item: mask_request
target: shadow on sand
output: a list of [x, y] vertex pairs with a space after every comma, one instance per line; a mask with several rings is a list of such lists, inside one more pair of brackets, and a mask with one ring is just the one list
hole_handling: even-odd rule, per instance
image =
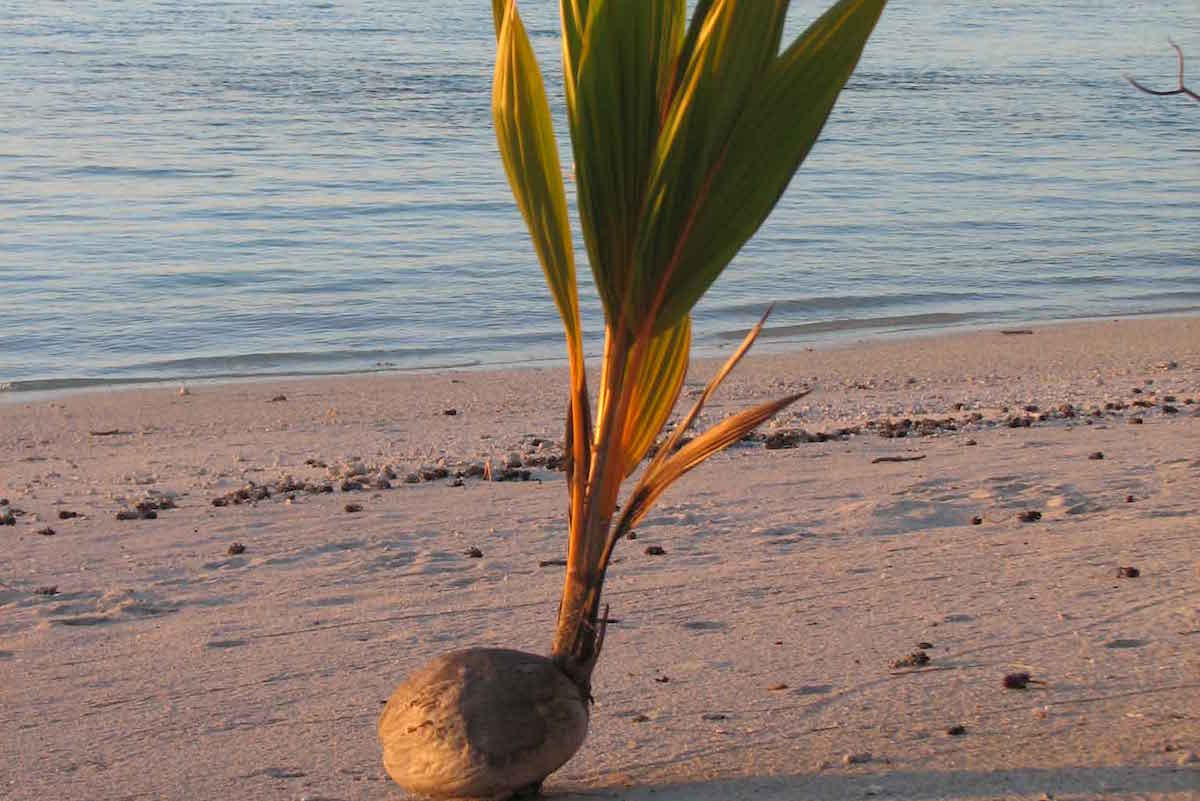
[[1110, 767], [1068, 767], [1053, 769], [1016, 768], [1002, 771], [888, 772], [849, 776], [835, 772], [783, 777], [752, 777], [689, 783], [663, 784], [578, 791], [549, 788], [548, 801], [581, 801], [597, 799], [619, 799], [626, 801], [831, 801], [851, 799], [948, 799], [1039, 798], [1044, 794], [1056, 798], [1121, 799], [1146, 793], [1195, 793], [1200, 791], [1200, 770], [1196, 767]]

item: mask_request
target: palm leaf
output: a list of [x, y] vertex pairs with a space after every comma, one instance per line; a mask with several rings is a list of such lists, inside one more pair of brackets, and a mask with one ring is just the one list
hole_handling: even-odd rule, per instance
[[607, 564], [614, 544], [636, 526], [663, 492], [678, 479], [718, 452], [737, 442], [792, 403], [808, 394], [811, 390], [805, 390], [786, 397], [761, 404], [722, 421], [685, 445], [660, 464], [652, 464], [634, 490], [610, 536], [601, 564]]
[[817, 139], [846, 81], [850, 76], [885, 4], [885, 0], [843, 0], [819, 19], [769, 67], [750, 95], [700, 202], [695, 209], [694, 222], [678, 251], [678, 265], [672, 275], [662, 313], [665, 320], [687, 312], [768, 216]]
[[[590, 0], [560, 0], [560, 16], [563, 35], [562, 54], [565, 89], [569, 108], [574, 106], [575, 84], [578, 67], [583, 45], [583, 39], [589, 12]], [[503, 2], [506, 0], [493, 0], [493, 2]]]
[[573, 249], [559, 159], [543, 82], [529, 39], [513, 0], [493, 0], [494, 13], [501, 4], [505, 5], [498, 34], [498, 47], [493, 87], [493, 117], [499, 149], [515, 198], [528, 226], [549, 287], [567, 331], [569, 345], [581, 337]]
[[[564, 51], [569, 62], [578, 61], [568, 96], [580, 221], [594, 277], [609, 321], [629, 321], [625, 312], [631, 287], [629, 270], [662, 117], [662, 95], [671, 81], [683, 32], [684, 0], [590, 0], [576, 58], [570, 41], [575, 31], [567, 30]], [[573, 7], [563, 15], [577, 31], [579, 9], [566, 0]]]
[[690, 317], [685, 315], [678, 323], [653, 339], [633, 378], [632, 395], [623, 430], [622, 452], [626, 461], [623, 476], [633, 472], [646, 454], [674, 408], [687, 371], [691, 334]]
[[680, 243], [686, 240], [697, 202], [706, 195], [710, 171], [720, 162], [728, 136], [753, 88], [777, 52], [787, 5], [786, 0], [715, 0], [697, 31], [694, 20], [685, 45], [692, 44], [691, 54], [672, 98], [655, 152], [654, 171], [646, 195], [645, 212], [632, 261], [636, 318], [643, 321], [655, 315], [655, 331], [672, 325], [679, 315], [668, 320], [656, 315], [670, 289], [670, 277], [677, 267], [676, 253]]
[[568, 490], [572, 508], [581, 508], [590, 456], [591, 432], [573, 249], [557, 147], [541, 73], [514, 0], [492, 0], [498, 45], [493, 86], [493, 117], [500, 153], [516, 200], [529, 229], [547, 283], [564, 324], [571, 378], [567, 425]]
[[[761, 61], [765, 48], [747, 31], [749, 20], [732, 27], [727, 38], [743, 44], [746, 50], [707, 41], [702, 30], [690, 68], [679, 90], [659, 148], [660, 161], [648, 191], [648, 218], [640, 236], [636, 261], [641, 295], [661, 304], [655, 327], [666, 327], [692, 307], [770, 212], [811, 148], [862, 51], [887, 0], [842, 0], [809, 27], [784, 53]], [[763, 10], [757, 14], [760, 40], [773, 37], [777, 20]], [[725, 86], [729, 75], [740, 81], [738, 100], [716, 97], [716, 87]], [[719, 14], [722, 3], [718, 0], [709, 16]]]
[[651, 465], [651, 470], [664, 461], [667, 456], [674, 452], [679, 441], [695, 420], [709, 398], [749, 350], [759, 336], [773, 308], [769, 306], [756, 325], [749, 331], [741, 344], [709, 382], [702, 393], [686, 416], [680, 421], [656, 455]]

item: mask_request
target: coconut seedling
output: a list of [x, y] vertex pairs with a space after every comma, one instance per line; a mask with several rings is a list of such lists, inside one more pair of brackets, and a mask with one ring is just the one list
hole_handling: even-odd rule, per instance
[[[572, 239], [560, 163], [542, 76], [514, 0], [492, 0], [497, 46], [493, 93], [494, 124], [502, 160], [565, 329], [569, 384], [564, 448], [568, 502], [566, 574], [550, 654], [546, 657], [509, 650], [474, 648], [443, 655], [409, 677], [392, 695], [378, 724], [384, 764], [392, 779], [410, 791], [445, 798], [503, 799], [537, 788], [578, 750], [586, 736], [593, 673], [605, 639], [602, 586], [613, 549], [673, 482], [801, 397], [804, 391], [748, 409], [683, 442], [708, 398], [755, 341], [766, 319], [761, 319], [643, 466], [678, 400], [688, 363], [691, 338], [690, 310], [766, 218], [816, 140], [887, 0], [841, 0], [781, 51], [788, 0], [698, 0], [689, 23], [684, 0], [560, 0], [565, 97], [575, 165], [578, 213], [589, 262], [605, 315], [605, 341], [593, 416], [585, 368]], [[621, 486], [640, 469], [617, 517]]]

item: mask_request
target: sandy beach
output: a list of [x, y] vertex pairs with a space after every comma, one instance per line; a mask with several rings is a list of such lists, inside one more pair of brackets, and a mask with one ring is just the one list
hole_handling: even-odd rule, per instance
[[[604, 593], [615, 619], [597, 672], [589, 742], [545, 787], [552, 799], [831, 801], [835, 799], [1197, 799], [1200, 784], [1200, 317], [1173, 317], [997, 329], [751, 355], [708, 406], [704, 423], [806, 385], [815, 390], [754, 439], [733, 447], [674, 486], [617, 555]], [[565, 492], [559, 457], [566, 370], [554, 368], [341, 377], [129, 389], [0, 402], [0, 598], [0, 799], [403, 799], [381, 768], [374, 726], [382, 704], [403, 676], [442, 651], [479, 644], [546, 652], [563, 574]], [[701, 360], [689, 371], [682, 404], [697, 393], [716, 366]], [[1029, 674], [1025, 688], [1005, 687], [1007, 675]]]

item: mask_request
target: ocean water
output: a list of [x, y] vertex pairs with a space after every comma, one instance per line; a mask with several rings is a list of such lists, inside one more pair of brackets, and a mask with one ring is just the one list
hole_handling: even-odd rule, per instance
[[[542, 362], [562, 358], [559, 325], [499, 162], [490, 125], [491, 18], [486, 0], [256, 0], [196, 3], [179, 0], [27, 0], [0, 5], [0, 381], [8, 392], [126, 381]], [[818, 143], [774, 214], [694, 312], [697, 348], [718, 351], [776, 301], [768, 341], [786, 344], [964, 326], [1200, 310], [1200, 103], [1138, 94], [1122, 78], [1127, 73], [1166, 89], [1177, 80], [1170, 35], [1192, 55], [1192, 83], [1200, 86], [1200, 4], [1194, 0], [1084, 0], [1065, 1], [894, 0]], [[561, 119], [556, 2], [523, 0], [521, 4]], [[581, 251], [581, 285], [590, 352], [598, 351], [602, 318]], [[790, 15], [793, 34], [818, 13], [822, 3], [795, 1]], [[565, 126], [559, 141], [569, 165]]]

